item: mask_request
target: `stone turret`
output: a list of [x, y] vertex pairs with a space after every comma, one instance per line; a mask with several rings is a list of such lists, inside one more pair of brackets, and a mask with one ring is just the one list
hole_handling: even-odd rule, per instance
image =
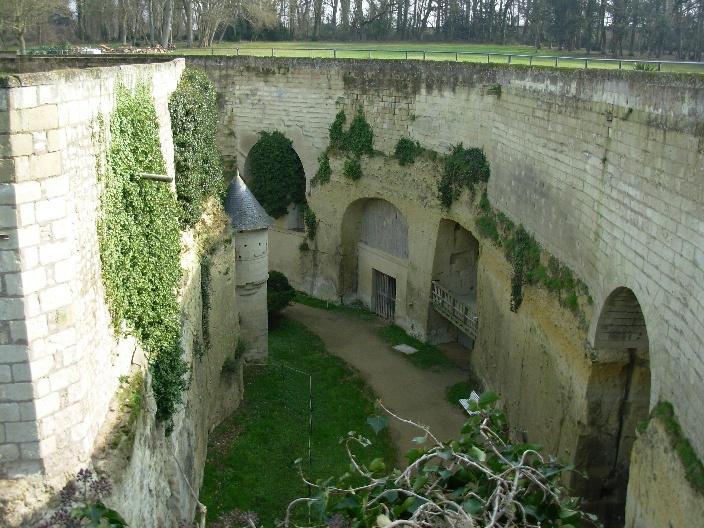
[[268, 325], [267, 302], [268, 256], [268, 229], [273, 223], [273, 219], [266, 213], [238, 174], [229, 184], [225, 205], [225, 210], [236, 233], [235, 240], [235, 255], [237, 270], [236, 288], [237, 304], [240, 314], [241, 338], [246, 346], [244, 358], [248, 361], [264, 360], [268, 355]]

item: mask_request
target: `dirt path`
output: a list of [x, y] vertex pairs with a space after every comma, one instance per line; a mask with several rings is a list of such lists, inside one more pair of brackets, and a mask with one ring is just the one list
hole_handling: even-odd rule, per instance
[[[441, 441], [457, 437], [466, 420], [466, 414], [446, 401], [444, 397], [446, 387], [468, 378], [468, 372], [459, 368], [437, 372], [424, 371], [414, 366], [378, 336], [377, 329], [387, 323], [380, 319], [369, 322], [339, 313], [313, 308], [297, 303], [286, 309], [286, 314], [320, 336], [329, 351], [345, 360], [359, 370], [387, 408], [398, 415], [429, 427], [431, 432]], [[421, 431], [414, 427], [392, 419], [390, 423], [392, 436], [399, 449], [400, 456], [408, 450], [419, 445], [410, 440], [421, 435]]]

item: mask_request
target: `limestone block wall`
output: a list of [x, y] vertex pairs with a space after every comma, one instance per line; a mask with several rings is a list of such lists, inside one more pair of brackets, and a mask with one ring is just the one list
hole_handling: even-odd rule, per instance
[[34, 474], [55, 475], [73, 471], [86, 462], [119, 378], [140, 353], [133, 340], [115, 340], [103, 298], [96, 228], [99, 194], [96, 170], [96, 117], [102, 112], [107, 123], [114, 104], [114, 91], [117, 80], [130, 87], [139, 79], [151, 83], [156, 104], [162, 148], [169, 174], [173, 175], [173, 150], [167, 106], [167, 95], [174, 90], [184, 64], [182, 60], [161, 64], [19, 75], [3, 78], [4, 86], [0, 91], [0, 144], [2, 151], [0, 175], [1, 257], [0, 330], [0, 465], [2, 476], [12, 478]]
[[[345, 109], [349, 120], [362, 105], [375, 133], [375, 148], [390, 153], [399, 137], [407, 136], [440, 153], [456, 142], [484, 148], [492, 169], [488, 195], [492, 203], [516, 223], [522, 223], [548, 251], [567, 264], [589, 287], [595, 306], [587, 341], [593, 346], [601, 310], [611, 292], [618, 287], [628, 287], [636, 296], [646, 322], [652, 370], [651, 403], [661, 399], [670, 401], [700, 456], [704, 456], [704, 422], [699, 411], [704, 403], [703, 310], [704, 266], [704, 213], [701, 207], [704, 183], [701, 126], [704, 115], [704, 82], [698, 76], [652, 75], [624, 71], [570, 70], [435, 62], [218, 57], [189, 59], [189, 64], [206, 69], [221, 93], [223, 120], [220, 142], [223, 153], [236, 153], [241, 167], [260, 130], [280, 130], [291, 138], [310, 180], [317, 169], [316, 158], [328, 142], [328, 128], [339, 109]], [[346, 285], [339, 263], [345, 252], [334, 249], [321, 256], [316, 273], [321, 274], [322, 259], [330, 261], [329, 283]], [[338, 225], [316, 209], [321, 224]], [[502, 85], [500, 97], [490, 94], [488, 86]], [[427, 313], [413, 323], [425, 329]], [[342, 205], [360, 197], [357, 193], [344, 199]], [[410, 177], [401, 187], [413, 185]]]

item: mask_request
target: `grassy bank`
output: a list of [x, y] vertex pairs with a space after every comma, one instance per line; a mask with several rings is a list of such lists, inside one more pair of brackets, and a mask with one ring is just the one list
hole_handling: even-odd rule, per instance
[[[302, 325], [284, 317], [270, 329], [269, 346], [270, 366], [249, 367], [245, 374], [244, 400], [235, 415], [219, 426], [210, 436], [204, 483], [200, 493], [201, 500], [208, 508], [208, 518], [212, 523], [219, 514], [237, 508], [256, 511], [263, 526], [273, 526], [274, 519], [282, 519], [289, 501], [308, 494], [293, 465], [294, 459], [303, 458], [305, 471], [315, 479], [342, 475], [350, 465], [338, 439], [353, 429], [372, 440], [372, 446], [359, 452], [359, 460], [368, 462], [379, 456], [391, 462], [397, 457], [388, 435], [383, 434], [376, 438], [365, 420], [373, 411], [373, 395], [362, 379], [341, 360], [326, 351], [321, 340]], [[309, 394], [309, 379], [308, 373], [312, 376], [313, 423], [312, 448], [312, 467], [308, 470]]]

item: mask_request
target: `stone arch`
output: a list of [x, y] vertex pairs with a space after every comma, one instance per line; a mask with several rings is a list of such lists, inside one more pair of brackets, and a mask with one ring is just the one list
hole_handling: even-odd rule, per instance
[[408, 272], [408, 226], [404, 214], [394, 205], [388, 201], [376, 198], [363, 198], [350, 203], [342, 216], [341, 231], [341, 292], [344, 297], [360, 300], [367, 306], [374, 309], [378, 300], [378, 289], [379, 279], [385, 277], [393, 280], [395, 287], [395, 310], [392, 319], [405, 327], [406, 309], [406, 287]]
[[[303, 230], [304, 228], [302, 206], [290, 203], [287, 214], [279, 218], [274, 219], [275, 221], [274, 226], [284, 229]], [[242, 169], [242, 178], [247, 185], [251, 186], [252, 157], [250, 155], [251, 151], [261, 140], [261, 136], [258, 135], [259, 139], [250, 145], [245, 154]], [[292, 141], [289, 150], [296, 158], [305, 182], [306, 190], [309, 184], [309, 180], [306, 176], [303, 160], [296, 149], [296, 145]], [[282, 133], [286, 137], [290, 140], [286, 135]]]
[[608, 525], [618, 526], [623, 524], [632, 446], [636, 436], [636, 425], [648, 418], [650, 404], [651, 378], [648, 330], [644, 315], [637, 297], [631, 289], [621, 286], [616, 288], [607, 296], [599, 313], [594, 335], [594, 345], [591, 368], [586, 395], [587, 412], [585, 432], [579, 439], [576, 462], [578, 468], [587, 470], [589, 478], [577, 485], [578, 489], [592, 503], [594, 510], [606, 520]]
[[[451, 292], [458, 300], [467, 305], [476, 312], [477, 307], [479, 242], [472, 232], [453, 220], [442, 219], [439, 224], [433, 264], [432, 279]], [[458, 342], [471, 349], [474, 345], [472, 337], [463, 332], [435, 309], [430, 305], [428, 319], [428, 333], [430, 341], [436, 343]]]

